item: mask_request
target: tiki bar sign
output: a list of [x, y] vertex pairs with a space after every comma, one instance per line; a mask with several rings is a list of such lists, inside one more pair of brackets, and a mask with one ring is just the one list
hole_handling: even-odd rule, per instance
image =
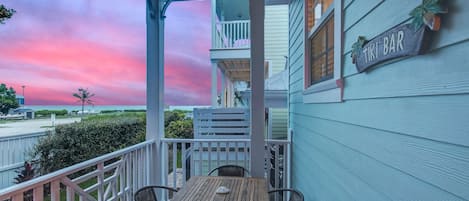
[[366, 42], [358, 53], [355, 62], [357, 68], [359, 72], [362, 72], [368, 68], [382, 62], [396, 58], [407, 56], [417, 55], [421, 53], [425, 50], [425, 43], [426, 37], [425, 26], [416, 31], [411, 24], [406, 24], [394, 28], [383, 33], [370, 41]]
[[352, 45], [352, 63], [356, 64], [358, 72], [362, 72], [380, 63], [393, 59], [401, 57], [423, 54], [430, 44], [430, 37], [432, 32], [440, 30], [440, 18], [439, 14], [448, 12], [440, 7], [439, 0], [423, 0], [422, 4], [412, 10], [410, 14], [413, 18], [412, 23], [400, 25], [384, 32], [369, 41], [363, 36], [358, 37], [358, 40]]

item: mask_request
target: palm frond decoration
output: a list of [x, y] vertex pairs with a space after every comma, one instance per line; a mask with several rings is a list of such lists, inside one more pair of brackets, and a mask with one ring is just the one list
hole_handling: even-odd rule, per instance
[[408, 14], [412, 16], [412, 24], [416, 30], [420, 29], [423, 25], [427, 25], [430, 29], [435, 31], [439, 30], [440, 26], [440, 17], [436, 14], [447, 13], [447, 10], [443, 9], [440, 4], [440, 0], [423, 0], [422, 4], [415, 8]]
[[367, 41], [365, 37], [363, 36], [359, 36], [357, 40], [352, 46], [352, 51], [351, 55], [352, 59], [352, 63], [355, 64], [356, 62], [356, 60], [359, 54], [362, 50], [363, 47]]

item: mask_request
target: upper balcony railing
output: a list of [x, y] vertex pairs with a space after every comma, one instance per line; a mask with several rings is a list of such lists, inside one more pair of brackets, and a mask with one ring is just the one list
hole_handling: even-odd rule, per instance
[[217, 21], [215, 25], [215, 29], [212, 38], [212, 49], [231, 49], [250, 48], [250, 20], [239, 20], [237, 21]]

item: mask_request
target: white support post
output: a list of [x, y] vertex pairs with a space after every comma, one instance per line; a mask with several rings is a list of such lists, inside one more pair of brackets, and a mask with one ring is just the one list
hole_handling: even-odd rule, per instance
[[[163, 43], [162, 38], [163, 28], [159, 10], [161, 5], [159, 0], [148, 0], [146, 9], [147, 37], [147, 110], [146, 117], [147, 121], [146, 130], [146, 140], [156, 140], [155, 146], [152, 150], [151, 157], [148, 159], [150, 164], [151, 169], [149, 177], [150, 177], [150, 184], [156, 185], [160, 183], [162, 178], [161, 173], [161, 165], [159, 152], [160, 148], [160, 141], [161, 131], [164, 124], [160, 123], [164, 120], [161, 117], [163, 112], [162, 108], [163, 102], [163, 90], [164, 76], [162, 58]], [[139, 189], [133, 189], [134, 192]]]
[[212, 103], [212, 107], [216, 107], [218, 106], [217, 97], [217, 64], [216, 62], [212, 62], [212, 80], [211, 87]]
[[264, 18], [265, 8], [264, 1], [250, 1], [249, 7], [251, 22], [250, 26], [251, 30], [251, 86], [252, 90], [251, 107], [251, 161], [251, 173], [252, 177], [263, 178], [264, 176], [264, 135], [265, 121], [264, 114], [265, 116], [264, 103]]
[[222, 71], [221, 82], [221, 107], [227, 107], [226, 100], [226, 95], [225, 97], [226, 91], [226, 76], [225, 72]]
[[216, 23], [217, 19], [216, 6], [216, 0], [211, 0], [211, 16], [212, 34], [212, 47], [213, 49], [216, 45], [216, 39], [217, 41], [216, 34]]

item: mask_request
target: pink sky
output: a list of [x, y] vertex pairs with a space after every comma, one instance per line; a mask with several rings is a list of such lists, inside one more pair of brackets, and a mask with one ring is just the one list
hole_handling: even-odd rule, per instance
[[[25, 85], [26, 102], [30, 105], [62, 105], [77, 104], [72, 94], [80, 87], [87, 88], [96, 95], [94, 99], [97, 105], [141, 105], [146, 103], [146, 65], [146, 41], [145, 0], [117, 0], [113, 1], [81, 0], [7, 0], [1, 2], [8, 7], [16, 9], [17, 13], [0, 28], [0, 82], [14, 87], [22, 95], [21, 86]], [[165, 34], [165, 103], [169, 105], [206, 105], [210, 103], [210, 78], [211, 68], [209, 56], [210, 38], [210, 1], [174, 2], [167, 11]]]

